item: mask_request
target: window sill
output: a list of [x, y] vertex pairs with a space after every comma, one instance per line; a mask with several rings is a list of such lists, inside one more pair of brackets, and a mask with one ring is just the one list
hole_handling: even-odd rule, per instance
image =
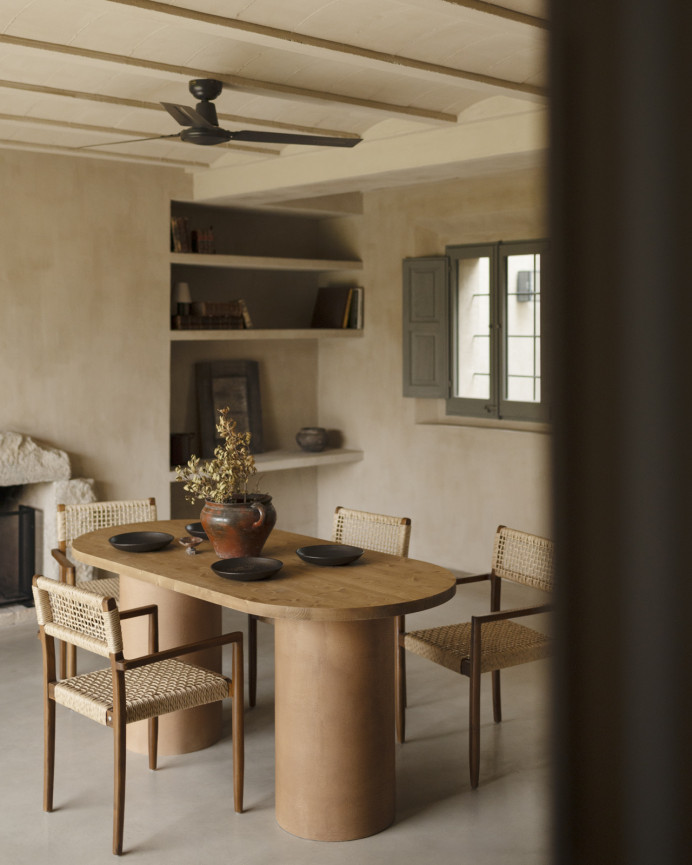
[[546, 434], [551, 434], [552, 426], [549, 422], [488, 418], [479, 418], [446, 414], [445, 409], [446, 401], [441, 399], [415, 399], [415, 423], [419, 425], [429, 425], [453, 427], [470, 427], [501, 430], [508, 430]]

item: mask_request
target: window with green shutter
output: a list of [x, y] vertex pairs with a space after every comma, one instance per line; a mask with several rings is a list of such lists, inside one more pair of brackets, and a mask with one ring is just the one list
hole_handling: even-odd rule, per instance
[[541, 298], [543, 289], [542, 274], [547, 245], [544, 241], [448, 246], [445, 257], [404, 260], [404, 394], [408, 396], [445, 398], [447, 415], [519, 420], [546, 420], [548, 416], [541, 349], [542, 327]]

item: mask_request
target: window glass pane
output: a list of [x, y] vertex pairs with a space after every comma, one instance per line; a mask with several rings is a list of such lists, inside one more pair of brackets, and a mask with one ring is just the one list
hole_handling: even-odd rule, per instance
[[506, 361], [504, 389], [506, 401], [540, 402], [540, 255], [526, 254], [522, 255], [510, 255], [505, 258], [506, 267], [505, 330], [505, 343], [504, 350]]
[[490, 395], [490, 257], [458, 259], [457, 288], [457, 346], [455, 396], [480, 399], [489, 399]]

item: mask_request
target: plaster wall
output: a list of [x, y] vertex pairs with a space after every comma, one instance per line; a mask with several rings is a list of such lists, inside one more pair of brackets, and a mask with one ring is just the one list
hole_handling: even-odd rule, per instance
[[0, 408], [0, 429], [19, 431], [68, 452], [74, 476], [95, 478], [97, 498], [156, 497], [162, 517], [168, 514], [169, 353], [168, 330], [169, 289], [168, 260], [170, 199], [189, 196], [190, 179], [178, 170], [121, 163], [3, 150], [0, 165], [2, 254], [0, 258], [0, 356], [5, 382]]
[[546, 236], [544, 179], [540, 171], [526, 170], [503, 175], [366, 193], [362, 218], [332, 221], [324, 230], [343, 233], [352, 238], [356, 232], [365, 270], [360, 278], [365, 289], [365, 329], [362, 339], [320, 344], [318, 392], [321, 426], [343, 430], [345, 447], [361, 448], [366, 456], [361, 463], [319, 470], [319, 535], [330, 537], [332, 511], [337, 504], [412, 518], [411, 556], [458, 569], [483, 570], [489, 566], [493, 535], [500, 523], [550, 536], [549, 463], [550, 435], [544, 432], [453, 425], [442, 416], [440, 423], [419, 423], [421, 401], [402, 397], [402, 258], [443, 254], [447, 244], [540, 238]]

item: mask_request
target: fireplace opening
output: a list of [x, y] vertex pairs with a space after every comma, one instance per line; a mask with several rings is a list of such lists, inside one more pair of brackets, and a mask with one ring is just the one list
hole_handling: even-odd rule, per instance
[[35, 571], [35, 509], [26, 505], [18, 504], [17, 500], [21, 486], [0, 488], [0, 606], [11, 604], [23, 604], [30, 607], [33, 603], [31, 585], [32, 578]]

